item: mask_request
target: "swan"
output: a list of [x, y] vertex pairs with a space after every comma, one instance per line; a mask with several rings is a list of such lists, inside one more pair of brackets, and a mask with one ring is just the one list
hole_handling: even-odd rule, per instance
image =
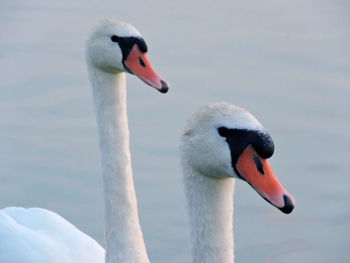
[[234, 263], [233, 216], [233, 202], [235, 179], [241, 179], [250, 185], [267, 201], [285, 213], [291, 213], [295, 204], [294, 199], [279, 182], [272, 170], [267, 159], [273, 155], [274, 145], [270, 136], [260, 123], [245, 109], [223, 102], [216, 102], [201, 108], [191, 116], [187, 123], [180, 141], [181, 164], [183, 172], [183, 179], [187, 204], [187, 208], [190, 225], [190, 238], [192, 262], [197, 263]]
[[105, 208], [105, 229], [106, 251], [97, 242], [54, 212], [40, 208], [30, 208], [10, 207], [0, 210], [0, 263], [75, 263], [79, 262], [90, 263], [115, 263], [119, 262], [128, 263], [149, 263], [138, 216], [137, 203], [133, 181], [131, 161], [129, 146], [129, 135], [126, 105], [126, 72], [134, 74], [146, 83], [164, 94], [168, 91], [169, 84], [154, 71], [146, 55], [147, 45], [139, 32], [131, 25], [124, 22], [108, 19], [100, 22], [91, 33], [87, 41], [86, 56], [87, 66], [93, 93], [99, 137], [99, 141], [101, 157]]

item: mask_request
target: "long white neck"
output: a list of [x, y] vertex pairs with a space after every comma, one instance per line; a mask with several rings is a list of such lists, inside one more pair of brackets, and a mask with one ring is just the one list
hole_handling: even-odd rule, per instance
[[112, 74], [100, 71], [90, 65], [89, 70], [90, 79], [92, 84], [98, 128], [101, 157], [104, 192], [105, 210], [106, 263], [147, 263], [149, 262], [139, 221], [136, 196], [134, 186], [129, 145], [129, 134], [126, 103], [126, 78], [125, 73]]
[[230, 178], [220, 179], [210, 177], [203, 175], [198, 171], [191, 169], [189, 165], [183, 164], [184, 180], [190, 225], [190, 236], [191, 242], [192, 262], [197, 263], [234, 263], [233, 221], [233, 197], [235, 180]]

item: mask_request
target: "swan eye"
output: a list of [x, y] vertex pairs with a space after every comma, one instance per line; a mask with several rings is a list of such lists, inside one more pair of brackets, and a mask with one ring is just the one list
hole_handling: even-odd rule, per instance
[[111, 38], [112, 42], [118, 42], [120, 39], [121, 38], [115, 35], [112, 35]]
[[228, 135], [228, 129], [225, 127], [219, 127], [217, 130], [220, 136], [225, 137], [229, 136]]

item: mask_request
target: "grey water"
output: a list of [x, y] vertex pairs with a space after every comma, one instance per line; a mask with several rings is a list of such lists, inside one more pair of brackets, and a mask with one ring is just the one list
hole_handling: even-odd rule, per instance
[[42, 207], [55, 211], [103, 244], [103, 209], [100, 164], [95, 119], [84, 57], [84, 42], [90, 29], [98, 19], [108, 17], [125, 20], [135, 25], [143, 35], [149, 47], [149, 56], [154, 68], [173, 85], [167, 95], [160, 94], [132, 76], [128, 76], [128, 109], [134, 174], [141, 221], [148, 250], [152, 262], [190, 262], [188, 229], [177, 146], [186, 118], [199, 106], [219, 99], [245, 107], [257, 117], [274, 138], [276, 150], [270, 162], [278, 178], [295, 198], [297, 205], [292, 214], [285, 215], [264, 201], [245, 182], [236, 182], [234, 232], [236, 262], [284, 262], [348, 262], [350, 234], [350, 45], [350, 1], [318, 1], [314, 0], [280, 1], [212, 1], [206, 0], [180, 1], [77, 1], [1, 0], [0, 7], [0, 207], [11, 206]]

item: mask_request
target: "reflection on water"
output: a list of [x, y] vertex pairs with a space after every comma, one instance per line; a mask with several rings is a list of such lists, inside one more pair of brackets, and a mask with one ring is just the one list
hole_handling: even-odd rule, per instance
[[190, 262], [187, 225], [177, 150], [177, 144], [185, 119], [198, 106], [217, 100], [223, 100], [246, 107], [269, 129], [276, 143], [276, 152], [271, 162], [277, 176], [296, 199], [297, 206], [291, 215], [284, 215], [264, 201], [244, 182], [237, 182], [235, 202], [235, 234], [237, 262], [346, 262], [350, 232], [349, 150], [350, 48], [349, 16], [350, 6], [344, 2], [295, 1], [283, 2], [270, 1], [247, 3], [200, 1], [154, 1], [150, 4], [137, 1], [89, 1], [89, 6], [81, 1], [59, 1], [52, 3], [40, 1], [10, 1], [4, 0], [0, 10], [0, 70], [1, 74], [0, 117], [0, 207], [15, 205], [44, 207], [58, 212], [103, 244], [103, 210], [97, 138], [91, 95], [84, 63], [84, 41], [89, 30], [98, 18], [109, 17], [122, 18], [134, 24], [143, 34], [149, 46], [149, 56], [154, 66], [173, 85], [167, 95], [160, 95], [132, 76], [128, 77], [128, 104], [134, 172], [142, 224], [148, 249], [152, 262]]

